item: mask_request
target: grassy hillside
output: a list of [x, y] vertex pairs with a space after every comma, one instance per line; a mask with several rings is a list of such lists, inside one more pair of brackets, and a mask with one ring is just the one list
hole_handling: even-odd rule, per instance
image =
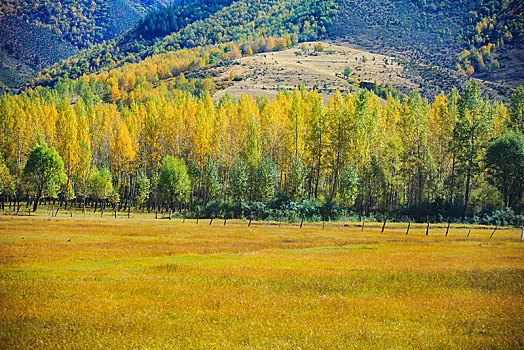
[[260, 54], [236, 59], [229, 64], [213, 66], [196, 71], [186, 77], [212, 77], [217, 83], [217, 92], [214, 97], [217, 101], [226, 94], [230, 94], [234, 98], [238, 98], [243, 94], [273, 97], [277, 96], [280, 90], [286, 90], [291, 91], [301, 85], [307, 89], [316, 89], [327, 99], [338, 91], [345, 95], [349, 92], [354, 92], [366, 83], [386, 84], [404, 91], [420, 87], [413, 81], [406, 78], [404, 66], [393, 57], [374, 54], [364, 51], [327, 43], [323, 43], [325, 50], [319, 53], [313, 49], [318, 42], [307, 42], [300, 45], [281, 51]]
[[[355, 91], [363, 87], [372, 89], [374, 85], [388, 87], [399, 92], [407, 92], [415, 88], [431, 100], [442, 91], [449, 92], [454, 86], [462, 89], [468, 80], [466, 76], [452, 69], [426, 64], [393, 56], [383, 55], [356, 48], [351, 48], [343, 43], [337, 44], [324, 42], [325, 51], [317, 52], [313, 49], [317, 42], [307, 42], [285, 50], [238, 58], [226, 64], [210, 66], [186, 74], [186, 78], [213, 78], [216, 83], [217, 93], [213, 96], [216, 101], [227, 93], [236, 98], [244, 94], [259, 96], [275, 97], [279, 90], [292, 90], [299, 85], [311, 89], [315, 88], [327, 98], [339, 91], [344, 94]], [[483, 80], [478, 80], [484, 94], [492, 99], [503, 99], [507, 93], [506, 86]], [[379, 96], [387, 97], [385, 92]]]

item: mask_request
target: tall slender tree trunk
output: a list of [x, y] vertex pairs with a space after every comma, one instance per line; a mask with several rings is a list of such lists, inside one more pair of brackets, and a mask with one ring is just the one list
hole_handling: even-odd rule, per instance
[[[320, 134], [319, 149], [318, 147], [317, 162], [317, 166], [315, 186], [314, 198], [317, 199], [318, 195], [318, 189], [320, 173], [321, 163], [321, 159], [322, 141], [322, 137]], [[322, 135], [322, 130], [321, 133]]]
[[335, 195], [337, 181], [338, 179], [339, 166], [340, 160], [340, 152], [337, 152], [337, 156], [336, 165], [334, 173], [333, 184], [331, 191], [331, 195], [330, 200], [332, 200]]
[[468, 169], [466, 179], [465, 198], [464, 203], [463, 214], [463, 218], [466, 218], [466, 213], [469, 201], [470, 188], [471, 172], [471, 167], [468, 167]]
[[455, 179], [455, 166], [456, 160], [454, 155], [453, 154], [452, 166], [451, 175], [450, 194], [450, 199], [451, 204], [454, 204], [454, 197]]
[[35, 200], [33, 206], [33, 212], [35, 212], [37, 210], [38, 204], [39, 201], [42, 193], [42, 191], [43, 190], [39, 189], [36, 194]]

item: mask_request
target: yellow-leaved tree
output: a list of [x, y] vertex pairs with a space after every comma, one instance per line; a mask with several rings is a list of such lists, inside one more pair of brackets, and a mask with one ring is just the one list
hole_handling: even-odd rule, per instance
[[74, 183], [81, 159], [80, 149], [80, 145], [78, 137], [78, 121], [75, 110], [65, 98], [61, 104], [57, 121], [56, 129], [59, 136], [56, 145], [56, 149], [63, 159], [64, 165], [64, 171], [67, 177], [66, 189], [68, 190], [69, 199], [73, 199]]
[[110, 142], [110, 150], [111, 148], [110, 159], [111, 169], [113, 173], [118, 174], [119, 182], [124, 174], [132, 172], [133, 168], [133, 163], [137, 154], [125, 122], [121, 121], [114, 132]]

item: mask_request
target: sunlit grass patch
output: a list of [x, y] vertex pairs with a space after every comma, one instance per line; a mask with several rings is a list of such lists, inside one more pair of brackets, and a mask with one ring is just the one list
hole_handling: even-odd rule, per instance
[[524, 302], [524, 243], [520, 242], [520, 230], [500, 228], [490, 240], [491, 229], [478, 227], [466, 238], [469, 226], [456, 227], [445, 236], [446, 225], [435, 225], [426, 237], [424, 225], [414, 225], [414, 230], [406, 237], [404, 224], [388, 224], [383, 234], [380, 223], [367, 223], [363, 233], [358, 222], [342, 228], [342, 223], [333, 223], [322, 229], [322, 224], [269, 226], [259, 223], [249, 228], [244, 221], [228, 221], [227, 226], [178, 220], [124, 219], [60, 219], [55, 221], [34, 218], [7, 218], [8, 224], [0, 224], [0, 348], [231, 348], [301, 349], [340, 348], [516, 348], [523, 346]]

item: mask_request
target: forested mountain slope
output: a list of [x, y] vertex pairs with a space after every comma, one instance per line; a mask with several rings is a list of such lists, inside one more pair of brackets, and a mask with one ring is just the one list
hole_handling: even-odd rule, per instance
[[[514, 86], [522, 83], [522, 60], [518, 45], [524, 31], [522, 16], [522, 5], [516, 0], [493, 1], [475, 0], [458, 1], [436, 0], [427, 1], [409, 0], [380, 1], [338, 0], [325, 1], [311, 0], [268, 0], [260, 1], [239, 0], [201, 1], [185, 1], [179, 6], [168, 7], [151, 13], [141, 20], [135, 28], [118, 39], [86, 51], [42, 73], [36, 84], [53, 84], [60, 78], [73, 78], [122, 66], [125, 62], [138, 62], [146, 57], [183, 48], [190, 48], [230, 43], [231, 58], [263, 51], [279, 50], [288, 45], [269, 41], [269, 46], [245, 45], [259, 38], [291, 36], [291, 43], [326, 38], [345, 45], [350, 44], [377, 53], [393, 55], [409, 59], [418, 64], [447, 68], [461, 73], [464, 77], [472, 76], [497, 82], [508, 82]], [[454, 79], [455, 74], [438, 74], [439, 78]], [[216, 64], [218, 59], [212, 56], [207, 63]], [[416, 67], [418, 71], [428, 69], [423, 67]], [[443, 85], [449, 86], [454, 84], [450, 81]]]
[[33, 24], [29, 24], [19, 19], [10, 17], [0, 19], [0, 83], [4, 83], [10, 86], [19, 86], [32, 77], [40, 70], [60, 60], [68, 57], [75, 52], [75, 48], [69, 43], [59, 38], [46, 28], [39, 27]]
[[[128, 62], [138, 62], [150, 56], [180, 49], [190, 49], [223, 44], [228, 46], [225, 50], [231, 58], [236, 57], [241, 54], [252, 54], [256, 52], [278, 50], [300, 41], [313, 40], [326, 36], [326, 28], [331, 25], [336, 5], [336, 1], [306, 0], [272, 0], [256, 1], [244, 0], [231, 2], [226, 0], [218, 2], [224, 7], [217, 7], [215, 1], [201, 0], [195, 4], [191, 3], [174, 10], [168, 16], [179, 24], [171, 26], [177, 30], [169, 35], [155, 39], [148, 24], [151, 17], [147, 17], [135, 30], [119, 39], [86, 51], [43, 72], [36, 83], [44, 85], [53, 84], [60, 78], [75, 78], [85, 74], [94, 73], [119, 67]], [[219, 57], [215, 55], [209, 58], [208, 63], [217, 63]], [[286, 35], [291, 39], [288, 43], [281, 38]], [[164, 29], [154, 29], [154, 33]]]
[[509, 83], [515, 86], [524, 83], [521, 70], [524, 63], [522, 48], [522, 38], [524, 34], [524, 3], [519, 0], [462, 0], [458, 1], [438, 0], [396, 0], [392, 1], [374, 0], [363, 1], [357, 0], [340, 0], [338, 14], [330, 31], [331, 38], [383, 54], [400, 54], [415, 60], [434, 65], [452, 68], [466, 75], [494, 81]]
[[69, 42], [79, 49], [85, 48], [97, 43], [113, 38], [134, 27], [141, 17], [150, 11], [173, 2], [169, 0], [104, 0], [100, 1], [82, 0], [45, 1], [39, 0], [6, 0], [0, 6], [0, 16], [17, 18], [42, 28], [46, 28], [59, 37]]
[[85, 49], [122, 34], [134, 27], [145, 14], [160, 7], [173, 3], [171, 0], [106, 0], [99, 1], [83, 0], [48, 1], [34, 0], [29, 1], [7, 0], [0, 3], [0, 81], [10, 87], [19, 87], [39, 71], [46, 67], [72, 55], [78, 50]]

